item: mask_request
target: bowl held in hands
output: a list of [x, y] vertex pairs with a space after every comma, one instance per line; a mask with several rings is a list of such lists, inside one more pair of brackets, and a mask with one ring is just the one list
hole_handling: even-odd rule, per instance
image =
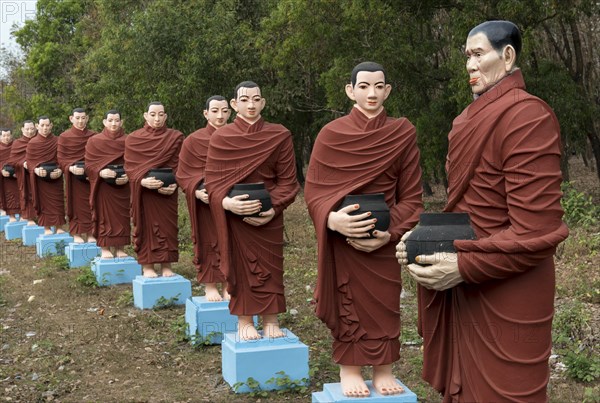
[[361, 207], [359, 209], [349, 213], [349, 215], [356, 215], [371, 212], [371, 216], [366, 219], [376, 218], [375, 228], [369, 231], [370, 236], [373, 237], [373, 230], [384, 231], [388, 230], [390, 222], [390, 215], [389, 208], [385, 201], [384, 193], [375, 193], [373, 194], [363, 194], [347, 195], [343, 200], [338, 210], [351, 205], [357, 204]]
[[272, 208], [272, 203], [271, 198], [269, 193], [266, 189], [263, 182], [256, 183], [245, 183], [235, 184], [230, 191], [228, 195], [230, 197], [247, 194], [250, 196], [246, 201], [256, 200], [260, 200], [262, 205], [261, 210], [257, 213], [248, 216], [255, 217], [259, 217], [259, 213], [267, 211]]

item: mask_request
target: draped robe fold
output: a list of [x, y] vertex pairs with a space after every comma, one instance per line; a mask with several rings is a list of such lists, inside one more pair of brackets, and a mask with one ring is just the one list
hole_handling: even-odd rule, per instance
[[156, 129], [145, 123], [144, 127], [129, 134], [125, 141], [124, 166], [130, 182], [131, 196], [130, 209], [133, 222], [134, 249], [140, 264], [167, 263], [178, 261], [178, 191], [170, 195], [162, 195], [156, 190], [148, 189], [141, 186], [141, 181], [152, 168], [171, 168], [176, 174], [178, 165], [178, 157], [184, 137], [182, 133], [176, 130], [163, 127]]
[[26, 161], [26, 155], [27, 147], [31, 138], [24, 136], [14, 140], [10, 156], [7, 162], [15, 168], [15, 173], [18, 189], [20, 214], [22, 218], [32, 220], [36, 218], [36, 214], [33, 205], [31, 193], [31, 182], [28, 170], [25, 170], [23, 163]]
[[[293, 202], [299, 189], [296, 177], [295, 161], [291, 133], [281, 125], [266, 122], [261, 118], [252, 125], [237, 116], [234, 122], [215, 131], [211, 137], [207, 158], [206, 175], [206, 186], [218, 236], [222, 270], [226, 278], [231, 299], [229, 306], [231, 313], [235, 315], [274, 314], [286, 311], [283, 280], [283, 210]], [[242, 217], [224, 210], [221, 202], [235, 183], [263, 182], [270, 194], [275, 215], [269, 223], [256, 227], [244, 222]]]
[[[384, 111], [370, 120], [356, 107], [350, 114], [327, 124], [318, 134], [312, 153], [305, 184], [305, 198], [315, 227], [318, 244], [318, 275], [315, 293], [317, 315], [329, 328], [334, 339], [333, 360], [342, 365], [380, 365], [389, 364], [399, 359], [401, 272], [394, 254], [395, 243], [401, 235], [416, 224], [422, 208], [421, 170], [414, 126], [405, 118], [397, 119], [388, 117]], [[364, 194], [383, 192], [390, 211], [390, 243], [370, 253], [359, 251], [347, 244], [344, 236], [327, 228], [328, 213], [336, 210], [347, 194]]]
[[183, 191], [185, 192], [192, 230], [192, 239], [194, 247], [194, 263], [197, 273], [197, 282], [202, 283], [221, 283], [225, 281], [225, 277], [220, 269], [220, 259], [217, 234], [209, 205], [196, 198], [195, 193], [198, 186], [205, 178], [206, 161], [210, 138], [216, 128], [209, 123], [207, 126], [198, 130], [191, 134], [184, 140], [179, 157], [179, 167], [177, 173], [177, 180]]
[[[0, 207], [9, 215], [17, 214], [20, 212], [18, 183], [14, 176], [7, 178], [0, 174]], [[14, 141], [12, 141], [8, 144], [0, 143], [0, 169], [9, 161]]]
[[59, 135], [58, 142], [57, 158], [64, 177], [66, 201], [66, 214], [68, 219], [69, 229], [69, 233], [74, 234], [91, 233], [92, 228], [91, 213], [89, 202], [90, 186], [89, 181], [83, 181], [78, 179], [69, 171], [69, 167], [78, 161], [84, 160], [86, 143], [97, 133], [87, 129], [81, 130], [72, 127]]
[[129, 211], [130, 205], [130, 189], [129, 184], [119, 185], [108, 183], [98, 175], [108, 164], [123, 164], [123, 158], [125, 147], [125, 135], [122, 129], [115, 133], [106, 129], [88, 140], [85, 151], [85, 170], [89, 180], [90, 186], [89, 203], [91, 211], [92, 231], [93, 236], [97, 239], [96, 243], [102, 247], [121, 247], [130, 243], [131, 228]]
[[[61, 226], [66, 223], [64, 201], [63, 175], [57, 179], [48, 181], [40, 179], [35, 173], [34, 169], [43, 163], [50, 162], [58, 164], [57, 157], [57, 151], [58, 141], [56, 136], [49, 134], [45, 137], [39, 134], [29, 141], [26, 153], [26, 159], [31, 182], [31, 188], [32, 200], [36, 214], [38, 217], [38, 225], [46, 227], [57, 226]], [[47, 172], [48, 177], [51, 172]]]
[[517, 70], [475, 100], [454, 121], [449, 137], [449, 148], [446, 167], [449, 181], [448, 203], [444, 211], [469, 213], [478, 240], [455, 241], [459, 270], [465, 282], [449, 290], [435, 291], [419, 287], [419, 331], [424, 339], [424, 357], [423, 378], [443, 394], [445, 402], [460, 401], [509, 401], [520, 402], [547, 401], [546, 388], [549, 376], [548, 358], [550, 354], [555, 282], [553, 255], [558, 244], [568, 236], [568, 230], [562, 221], [559, 123], [547, 104], [526, 92], [521, 72]]

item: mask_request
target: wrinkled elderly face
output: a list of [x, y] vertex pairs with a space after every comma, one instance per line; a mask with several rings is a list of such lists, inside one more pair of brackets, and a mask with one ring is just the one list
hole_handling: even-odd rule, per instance
[[208, 123], [217, 128], [224, 126], [227, 122], [231, 113], [231, 110], [226, 100], [214, 100], [210, 101], [208, 110], [204, 110], [204, 115], [208, 122]]
[[503, 58], [492, 46], [486, 35], [481, 32], [467, 38], [465, 53], [467, 58], [466, 67], [470, 77], [470, 84], [473, 93], [479, 95], [483, 93], [493, 86], [508, 74], [505, 62]]
[[87, 114], [84, 112], [74, 112], [72, 116], [69, 117], [70, 122], [72, 123], [74, 127], [80, 130], [84, 130], [87, 124], [89, 118]]
[[12, 135], [11, 131], [6, 131], [2, 130], [0, 136], [0, 142], [4, 144], [9, 144], [12, 140]]
[[46, 137], [51, 134], [52, 126], [52, 122], [48, 119], [40, 119], [38, 124], [36, 126], [38, 133], [44, 137]]
[[262, 98], [260, 88], [258, 87], [249, 88], [245, 87], [238, 88], [237, 98], [231, 102], [232, 108], [236, 111], [237, 115], [241, 117], [248, 122], [253, 123], [258, 120], [266, 102], [264, 98]]
[[353, 88], [351, 84], [346, 86], [346, 91], [349, 98], [357, 103], [355, 104], [366, 116], [373, 117], [379, 114], [383, 108], [383, 104], [389, 95], [391, 90], [391, 86], [385, 83], [385, 76], [383, 71], [377, 71], [373, 72], [367, 71], [358, 71], [356, 78], [356, 83]]
[[122, 121], [119, 114], [107, 114], [106, 118], [103, 121], [105, 128], [111, 132], [117, 132], [122, 126]]
[[31, 138], [36, 134], [36, 130], [35, 125], [33, 122], [27, 122], [26, 124], [25, 122], [22, 128], [22, 132], [23, 136], [30, 138]]
[[164, 126], [166, 122], [167, 116], [163, 105], [150, 105], [148, 111], [144, 113], [144, 117], [149, 126], [156, 129], [160, 128]]

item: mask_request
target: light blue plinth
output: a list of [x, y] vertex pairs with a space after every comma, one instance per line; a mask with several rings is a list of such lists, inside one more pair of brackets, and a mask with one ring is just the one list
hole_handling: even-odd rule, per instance
[[152, 309], [161, 302], [177, 305], [183, 305], [187, 299], [191, 297], [191, 282], [180, 275], [176, 274], [170, 277], [147, 278], [140, 275], [135, 277], [132, 282], [134, 299], [134, 306], [141, 309]]
[[[205, 296], [187, 298], [186, 303], [185, 319], [187, 326], [186, 331], [187, 335], [191, 337], [192, 341], [207, 344], [221, 344], [225, 333], [232, 332], [237, 332], [238, 324], [238, 317], [230, 314], [229, 307], [229, 301], [219, 301], [217, 302], [207, 301]], [[257, 316], [254, 317], [255, 327], [257, 324]]]
[[100, 247], [97, 246], [95, 242], [80, 243], [70, 242], [65, 248], [65, 254], [68, 258], [70, 268], [88, 266], [93, 259], [100, 255], [101, 251]]
[[[263, 338], [256, 340], [240, 341], [237, 333], [226, 333], [222, 345], [222, 373], [224, 380], [232, 386], [239, 382], [246, 383], [250, 377], [258, 382], [261, 390], [273, 390], [283, 388], [275, 382], [266, 383], [271, 379], [287, 375], [293, 381], [309, 380], [308, 347], [299, 341], [298, 337], [287, 329], [281, 329], [287, 336], [280, 338]], [[252, 391], [246, 384], [235, 389], [236, 393], [248, 393]], [[284, 375], [277, 374], [282, 371], [286, 374]]]
[[45, 235], [41, 235], [37, 237], [36, 242], [36, 252], [38, 257], [44, 257], [54, 255], [61, 255], [65, 253], [65, 248], [69, 243], [73, 242], [73, 237], [66, 233]]
[[37, 237], [44, 234], [44, 230], [45, 230], [43, 226], [33, 225], [27, 225], [22, 228], [22, 241], [24, 246], [35, 246], [36, 244]]
[[397, 379], [395, 380], [403, 387], [404, 391], [403, 393], [394, 395], [382, 395], [377, 392], [373, 386], [371, 381], [365, 381], [370, 391], [370, 396], [361, 398], [353, 397], [348, 397], [343, 395], [340, 383], [333, 383], [323, 384], [323, 392], [314, 392], [312, 395], [312, 403], [352, 402], [379, 403], [417, 403], [417, 395], [409, 389], [400, 381]]
[[5, 225], [5, 236], [6, 240], [21, 239], [22, 235], [22, 230], [26, 225], [28, 221], [22, 220], [24, 221], [19, 221], [7, 222]]
[[8, 224], [9, 220], [9, 216], [7, 215], [2, 215], [4, 216], [0, 216], [0, 232], [4, 232], [5, 228], [4, 228], [7, 222]]
[[141, 274], [141, 266], [135, 258], [131, 257], [107, 259], [96, 257], [91, 262], [91, 268], [95, 275], [99, 285], [102, 286], [107, 286], [116, 284], [131, 283], [135, 278]]

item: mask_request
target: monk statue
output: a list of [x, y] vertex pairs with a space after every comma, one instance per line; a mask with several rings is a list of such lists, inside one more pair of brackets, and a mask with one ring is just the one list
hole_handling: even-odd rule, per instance
[[[131, 197], [131, 215], [133, 223], [134, 250], [137, 254], [137, 260], [142, 266], [144, 277], [155, 278], [159, 275], [155, 270], [154, 264], [159, 264], [162, 276], [168, 277], [173, 276], [172, 263], [178, 261], [178, 197], [175, 177], [178, 165], [178, 157], [184, 137], [182, 133], [166, 126], [167, 115], [161, 102], [151, 102], [144, 114], [145, 123], [143, 127], [129, 134], [125, 139], [124, 168], [130, 183]], [[160, 180], [156, 176], [161, 172], [165, 174]], [[170, 179], [173, 183], [167, 185]]]
[[[351, 82], [346, 85], [346, 95], [355, 103], [350, 113], [327, 124], [317, 136], [308, 168], [305, 189], [305, 198], [315, 227], [318, 244], [318, 275], [315, 293], [317, 315], [329, 328], [333, 337], [333, 360], [340, 365], [341, 392], [350, 397], [365, 397], [371, 395], [361, 373], [362, 367], [373, 366], [373, 386], [382, 395], [398, 394], [404, 392], [392, 373], [392, 364], [400, 358], [400, 296], [402, 289], [401, 274], [394, 256], [394, 245], [404, 233], [415, 225], [422, 209], [421, 173], [415, 127], [405, 118], [388, 117], [383, 105], [392, 90], [385, 71], [379, 63], [363, 62], [354, 67], [351, 74]], [[365, 195], [382, 193], [389, 212], [390, 223], [387, 229], [375, 229], [377, 220], [371, 217], [372, 211], [351, 214], [360, 208], [360, 204], [350, 204], [341, 208], [346, 195]]]
[[[7, 128], [0, 128], [0, 167], [2, 170], [2, 174], [0, 177], [0, 208], [4, 213], [3, 215], [9, 215], [9, 222], [16, 222], [16, 214], [20, 214], [19, 195], [18, 185], [14, 173], [14, 167], [12, 166], [4, 168], [9, 163], [12, 147], [14, 142], [11, 129]], [[7, 171], [9, 168], [11, 172]]]
[[[205, 188], [205, 175], [207, 155], [211, 135], [219, 128], [226, 124], [231, 113], [227, 99], [218, 94], [207, 99], [203, 113], [207, 121], [206, 126], [190, 134], [184, 141], [179, 158], [179, 165], [177, 173], [177, 180], [186, 196], [192, 229], [192, 239], [194, 247], [194, 263], [197, 273], [197, 281], [205, 286], [206, 300], [211, 301], [219, 301], [231, 299], [226, 289], [226, 279], [220, 268], [220, 258], [218, 244], [217, 233], [210, 209], [208, 193]], [[217, 284], [222, 283], [223, 294], [220, 293]]]
[[52, 134], [52, 123], [48, 116], [40, 116], [36, 125], [38, 134], [28, 142], [26, 153], [26, 167], [29, 171], [31, 183], [31, 192], [32, 200], [39, 224], [45, 228], [44, 234], [49, 235], [53, 233], [52, 227], [56, 227], [56, 233], [66, 232], [60, 227], [66, 223], [65, 216], [63, 182], [62, 178], [63, 172], [58, 163], [57, 156], [58, 142], [57, 137]]
[[[277, 314], [286, 311], [283, 280], [283, 210], [293, 202], [299, 190], [291, 133], [282, 125], [266, 122], [260, 115], [266, 103], [257, 84], [251, 81], [244, 81], [236, 87], [230, 105], [237, 112], [234, 122], [217, 129], [211, 136], [207, 158], [205, 177], [211, 210], [218, 236], [218, 245], [221, 259], [220, 266], [227, 282], [227, 290], [231, 297], [229, 305], [230, 312], [238, 317], [238, 336], [241, 341], [261, 338], [253, 323], [253, 315], [261, 315], [263, 330], [262, 337], [273, 338], [286, 336], [279, 326]], [[250, 194], [229, 195], [236, 184], [262, 183], [270, 196], [270, 207], [266, 204], [268, 199], [250, 199]]]
[[[474, 100], [455, 120], [448, 137], [449, 146], [446, 166], [449, 186], [446, 212], [468, 212], [477, 240], [454, 240], [455, 252], [416, 256], [417, 264], [408, 265], [408, 270], [418, 283], [419, 331], [423, 338], [424, 355], [423, 378], [442, 394], [444, 401], [475, 402], [509, 401], [544, 402], [548, 400], [547, 391], [555, 283], [554, 253], [558, 244], [568, 236], [568, 229], [562, 221], [560, 160], [561, 150], [559, 124], [551, 108], [543, 101], [526, 92], [522, 72], [517, 66], [522, 46], [521, 34], [516, 25], [508, 21], [488, 21], [473, 28], [467, 36], [465, 50], [468, 81]], [[406, 245], [402, 242], [397, 245], [397, 258], [402, 265], [407, 263]]]
[[83, 236], [87, 235], [87, 242], [96, 242], [95, 237], [91, 234], [92, 230], [91, 212], [89, 203], [90, 185], [85, 175], [84, 166], [85, 147], [89, 139], [97, 133], [87, 128], [89, 117], [83, 108], [74, 108], [69, 118], [72, 126], [58, 137], [58, 162], [64, 174], [66, 199], [66, 210], [69, 226], [69, 231], [76, 243], [84, 243]]
[[91, 208], [92, 234], [101, 250], [101, 258], [107, 259], [128, 257], [123, 247], [130, 244], [130, 238], [131, 228], [129, 210], [130, 196], [129, 180], [123, 169], [125, 145], [125, 134], [122, 127], [123, 123], [120, 112], [113, 109], [106, 112], [103, 121], [104, 128], [102, 132], [90, 138], [87, 142], [85, 149], [85, 172], [89, 179], [90, 187], [89, 203]]

